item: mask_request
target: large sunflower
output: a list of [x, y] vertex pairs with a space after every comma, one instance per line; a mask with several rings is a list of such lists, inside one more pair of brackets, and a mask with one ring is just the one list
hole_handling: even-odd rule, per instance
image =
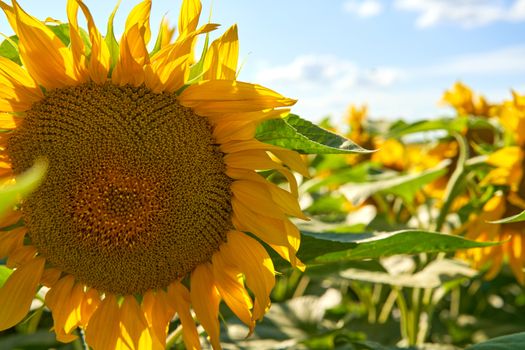
[[[52, 312], [57, 339], [66, 342], [74, 340], [77, 326], [85, 330], [87, 342], [95, 349], [162, 349], [165, 343], [168, 324], [176, 314], [183, 328], [183, 338], [188, 349], [201, 347], [191, 307], [215, 349], [220, 348], [218, 312], [221, 299], [251, 330], [268, 308], [275, 275], [273, 264], [262, 245], [245, 232], [251, 232], [296, 267], [304, 267], [295, 255], [300, 241], [298, 229], [289, 221], [290, 216], [304, 218], [297, 201], [297, 184], [290, 169], [306, 175], [307, 171], [298, 153], [258, 142], [254, 137], [256, 125], [266, 119], [282, 117], [295, 102], [259, 85], [236, 81], [238, 50], [237, 26], [233, 26], [211, 44], [197, 63], [193, 56], [196, 37], [214, 30], [218, 25], [208, 24], [198, 27], [201, 5], [199, 0], [184, 0], [178, 23], [178, 38], [173, 42], [161, 37], [153, 53], [149, 53], [151, 0], [144, 0], [129, 13], [121, 40], [117, 43], [109, 32], [105, 39], [98, 30], [87, 7], [79, 0], [68, 0], [69, 39], [60, 38], [53, 29], [28, 14], [13, 0], [12, 5], [0, 4], [18, 38], [17, 46], [22, 65], [0, 56], [0, 128], [8, 131], [0, 134], [3, 179], [10, 179], [31, 167], [37, 158], [45, 157], [50, 165], [41, 186], [4, 217], [0, 234], [0, 259], [7, 257], [7, 265], [15, 270], [0, 290], [0, 330], [14, 326], [26, 316], [35, 293], [41, 285], [49, 288], [44, 301]], [[274, 169], [289, 179], [290, 191], [270, 183], [256, 171]], [[86, 18], [88, 39], [78, 25], [78, 10]]]

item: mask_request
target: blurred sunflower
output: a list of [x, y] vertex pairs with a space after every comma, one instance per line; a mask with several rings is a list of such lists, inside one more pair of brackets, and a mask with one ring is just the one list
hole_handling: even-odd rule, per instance
[[492, 106], [488, 103], [484, 97], [476, 94], [466, 85], [460, 82], [456, 82], [451, 89], [444, 92], [442, 99], [442, 103], [449, 105], [455, 109], [460, 116], [470, 115], [477, 116], [489, 116], [490, 112]]
[[515, 277], [520, 284], [525, 284], [525, 229], [522, 223], [494, 224], [489, 222], [512, 216], [525, 210], [525, 179], [523, 175], [525, 158], [523, 133], [525, 124], [525, 98], [514, 92], [513, 100], [504, 102], [500, 108], [500, 120], [507, 138], [513, 141], [514, 145], [501, 148], [490, 155], [486, 162], [494, 167], [485, 177], [481, 183], [482, 186], [490, 185], [505, 186], [497, 194], [485, 203], [480, 214], [472, 216], [466, 226], [466, 237], [472, 239], [480, 241], [507, 241], [500, 245], [457, 253], [459, 257], [469, 260], [477, 268], [489, 267], [485, 277], [489, 279], [494, 278], [499, 272], [503, 263], [507, 260]]
[[[199, 337], [190, 307], [207, 333], [214, 349], [220, 349], [218, 309], [222, 299], [251, 330], [270, 305], [269, 294], [274, 285], [275, 270], [267, 252], [247, 231], [259, 237], [295, 267], [304, 268], [295, 255], [300, 241], [299, 230], [289, 221], [289, 215], [305, 219], [297, 202], [297, 183], [290, 169], [307, 176], [307, 169], [297, 153], [258, 142], [254, 137], [256, 125], [263, 120], [282, 117], [295, 102], [259, 85], [236, 81], [238, 49], [237, 26], [232, 27], [206, 49], [201, 61], [195, 62], [193, 50], [197, 37], [218, 27], [214, 23], [198, 27], [201, 5], [199, 0], [183, 0], [178, 26], [179, 37], [172, 43], [172, 32], [163, 22], [154, 52], [149, 54], [151, 0], [144, 0], [130, 12], [119, 44], [113, 37], [112, 13], [105, 38], [100, 34], [86, 5], [80, 0], [68, 0], [69, 42], [65, 42], [48, 26], [28, 14], [13, 0], [12, 6], [0, 1], [1, 6], [19, 40], [17, 44], [22, 65], [0, 56], [0, 128], [7, 132], [0, 133], [1, 173], [5, 182], [31, 167], [36, 158], [46, 157], [50, 167], [41, 186], [3, 218], [0, 236], [0, 258], [8, 257], [7, 265], [15, 270], [0, 290], [0, 331], [14, 326], [26, 316], [35, 293], [41, 284], [49, 288], [44, 301], [52, 312], [57, 339], [64, 342], [73, 341], [76, 327], [85, 328], [86, 340], [93, 349], [164, 349], [169, 321], [177, 314], [182, 325], [184, 342], [189, 349], [200, 348]], [[256, 172], [263, 169], [276, 169], [289, 180], [290, 192], [272, 184]], [[77, 19], [79, 9], [86, 19], [89, 39], [85, 41]], [[270, 153], [282, 162], [271, 160]], [[245, 286], [253, 292], [253, 301]]]

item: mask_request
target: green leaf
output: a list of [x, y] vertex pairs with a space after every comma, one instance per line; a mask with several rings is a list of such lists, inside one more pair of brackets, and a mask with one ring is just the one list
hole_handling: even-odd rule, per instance
[[16, 36], [12, 36], [4, 40], [0, 45], [0, 55], [1, 57], [5, 57], [11, 60], [19, 65], [22, 65], [19, 55], [18, 49], [16, 45], [18, 42], [18, 37]]
[[12, 272], [13, 271], [4, 265], [0, 265], [0, 289], [4, 284], [5, 282], [11, 274]]
[[499, 337], [491, 339], [487, 341], [470, 346], [464, 350], [520, 350], [524, 348], [525, 340], [525, 332], [518, 333]]
[[469, 267], [463, 262], [447, 259], [439, 259], [429, 263], [425, 268], [420, 271], [413, 273], [408, 271], [403, 273], [395, 274], [391, 274], [387, 272], [364, 270], [352, 267], [341, 272], [340, 276], [344, 278], [375, 283], [387, 284], [394, 286], [416, 288], [439, 288], [446, 282], [458, 279], [471, 278], [478, 274], [478, 271]]
[[188, 84], [193, 84], [198, 82], [201, 80], [204, 73], [204, 65], [209, 47], [209, 33], [207, 33], [205, 37], [205, 41], [204, 43], [202, 52], [199, 61], [190, 67], [190, 71], [188, 79]]
[[340, 187], [339, 190], [351, 201], [356, 205], [361, 203], [373, 194], [378, 192], [389, 193], [399, 196], [407, 202], [412, 202], [416, 193], [425, 185], [446, 174], [447, 170], [446, 168], [447, 162], [443, 162], [442, 164], [435, 168], [424, 171], [420, 173], [404, 175], [395, 175], [383, 180], [357, 184], [350, 183]]
[[[65, 23], [59, 24], [46, 25], [63, 43], [66, 47], [70, 45], [70, 34], [69, 23]], [[84, 29], [80, 28], [79, 29], [80, 36], [85, 46], [85, 52], [86, 56], [89, 56], [91, 52], [91, 42], [88, 33]]]
[[65, 46], [69, 46], [70, 42], [69, 24], [67, 23], [62, 23], [64, 24], [52, 25], [46, 25], [63, 43]]
[[27, 334], [11, 334], [3, 336], [0, 340], [0, 349], [17, 349], [24, 350], [35, 349], [33, 350], [42, 349], [46, 349], [55, 348], [60, 344], [55, 340], [55, 335], [47, 330], [40, 330], [28, 336]]
[[508, 217], [493, 221], [489, 221], [489, 223], [496, 224], [502, 224], [509, 223], [520, 222], [525, 221], [525, 211], [522, 211], [521, 213]]
[[320, 264], [354, 260], [374, 259], [401, 254], [409, 254], [447, 252], [459, 250], [497, 245], [500, 242], [479, 242], [468, 240], [460, 236], [448, 235], [434, 232], [415, 230], [404, 230], [387, 233], [375, 234], [343, 234], [302, 232], [301, 247], [297, 256], [306, 263], [313, 264]]
[[485, 118], [469, 116], [470, 117], [458, 117], [450, 118], [448, 117], [431, 120], [418, 121], [410, 124], [402, 123], [397, 123], [389, 132], [385, 138], [398, 138], [405, 135], [421, 132], [426, 132], [430, 131], [443, 130], [451, 132], [462, 132], [466, 129], [492, 129], [495, 127]]
[[[366, 181], [373, 170], [373, 163], [367, 162], [357, 164], [350, 167], [345, 163], [345, 168], [331, 172], [329, 176], [323, 178], [319, 177], [314, 177], [304, 182], [301, 186], [305, 192], [315, 192], [326, 186], [333, 186], [338, 187], [349, 182], [358, 183]], [[328, 155], [327, 157], [336, 157], [344, 161], [344, 157], [336, 155]], [[318, 171], [322, 170], [320, 166], [314, 168]]]
[[16, 178], [16, 183], [12, 185], [6, 185], [0, 189], [0, 216], [8, 209], [13, 206], [19, 201], [21, 196], [25, 196], [35, 189], [36, 189], [43, 177], [47, 169], [47, 162], [39, 159], [32, 168]]
[[107, 32], [105, 37], [105, 41], [110, 53], [110, 70], [112, 70], [116, 64], [119, 56], [119, 44], [115, 37], [114, 30], [114, 18], [119, 6], [120, 1], [118, 1], [108, 20], [107, 27]]
[[372, 151], [364, 149], [345, 137], [335, 134], [316, 125], [293, 114], [289, 114], [285, 119], [275, 119], [269, 120], [259, 125], [256, 133], [256, 137], [259, 141], [289, 149], [305, 154], [342, 154], [367, 153]]
[[150, 57], [151, 57], [157, 53], [161, 48], [161, 46], [163, 39], [163, 33], [164, 33], [163, 29], [163, 25], [166, 19], [165, 16], [164, 16], [160, 22], [159, 28], [158, 30], [158, 34], [154, 47], [150, 53]]

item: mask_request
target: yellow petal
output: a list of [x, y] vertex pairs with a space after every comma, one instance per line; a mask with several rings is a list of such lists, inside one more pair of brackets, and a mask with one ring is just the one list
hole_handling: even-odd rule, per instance
[[275, 272], [272, 260], [264, 248], [254, 239], [240, 232], [234, 231], [229, 231], [226, 244], [221, 245], [221, 250], [228, 261], [234, 264], [245, 276], [247, 285], [254, 294], [255, 298], [255, 303], [253, 311], [253, 319], [257, 320], [262, 318], [265, 312], [270, 307], [270, 294], [275, 284]]
[[80, 324], [84, 327], [88, 324], [92, 316], [100, 304], [101, 303], [100, 296], [99, 292], [93, 288], [86, 291], [82, 300], [81, 308], [80, 312], [81, 316]]
[[284, 224], [283, 224], [282, 220], [267, 217], [253, 211], [235, 198], [232, 198], [233, 218], [232, 216], [234, 226], [239, 230], [251, 232], [267, 243], [285, 247], [289, 245], [286, 237]]
[[304, 270], [305, 266], [296, 256], [296, 252], [299, 245], [300, 239], [299, 233], [296, 227], [287, 220], [280, 220], [262, 215], [253, 211], [244, 204], [233, 198], [232, 203], [233, 213], [232, 222], [237, 230], [251, 232], [268, 244], [284, 259], [290, 262], [292, 266]]
[[213, 80], [200, 82], [190, 86], [182, 92], [179, 97], [181, 104], [187, 107], [193, 108], [196, 113], [205, 116], [226, 113], [248, 112], [261, 111], [267, 109], [293, 105], [296, 101], [285, 97], [271, 90], [258, 85], [243, 82], [227, 80]]
[[67, 8], [67, 13], [69, 25], [70, 45], [72, 55], [73, 65], [76, 72], [77, 76], [81, 77], [81, 81], [86, 81], [88, 75], [86, 62], [85, 47], [83, 40], [81, 36], [80, 31], [78, 24], [78, 8], [79, 8], [77, 0], [68, 0], [66, 10]]
[[0, 129], [10, 130], [16, 128], [18, 123], [18, 118], [17, 118], [10, 113], [0, 113]]
[[29, 311], [31, 303], [37, 290], [44, 268], [45, 260], [42, 258], [36, 258], [32, 260], [16, 269], [9, 277], [3, 286], [0, 290], [0, 324], [0, 330], [5, 330], [17, 324], [26, 316]]
[[273, 201], [277, 205], [288, 215], [297, 217], [306, 220], [310, 220], [302, 213], [296, 196], [282, 188], [268, 181], [259, 174], [253, 171], [241, 169], [237, 169], [235, 170], [230, 170], [228, 175], [235, 179], [252, 181], [267, 188], [271, 194]]
[[65, 333], [65, 324], [69, 315], [72, 311], [72, 306], [69, 301], [74, 285], [74, 277], [68, 274], [67, 276], [59, 280], [52, 289], [49, 290], [45, 297], [46, 304], [52, 312], [54, 323], [54, 328], [58, 338]]
[[62, 271], [55, 268], [46, 268], [41, 279], [41, 283], [45, 286], [51, 288], [60, 278], [61, 272]]
[[210, 342], [214, 350], [221, 349], [219, 338], [219, 331], [220, 333], [218, 316], [220, 300], [220, 296], [214, 284], [213, 277], [209, 263], [198, 265], [191, 275], [191, 285], [190, 289], [192, 306], [195, 311], [197, 318], [206, 331], [210, 339]]
[[297, 152], [291, 150], [283, 149], [279, 149], [279, 147], [273, 147], [269, 150], [276, 156], [285, 164], [291, 169], [297, 172], [306, 177], [310, 177], [309, 172], [305, 162], [304, 161]]
[[217, 288], [222, 298], [229, 307], [237, 316], [244, 323], [250, 328], [250, 332], [252, 332], [255, 325], [252, 319], [252, 315], [250, 311], [253, 305], [250, 297], [244, 286], [241, 273], [237, 268], [232, 268], [232, 266], [228, 266], [224, 260], [228, 260], [228, 255], [221, 251], [219, 251], [212, 256], [212, 263], [214, 280]]
[[[3, 213], [3, 216], [1, 222], [2, 228], [4, 228], [8, 227], [17, 223], [21, 220], [22, 216], [21, 211], [12, 209], [6, 213]], [[10, 168], [12, 166], [9, 164], [6, 165]]]
[[174, 92], [178, 90], [186, 83], [189, 73], [191, 54], [193, 44], [197, 35], [208, 32], [216, 28], [216, 24], [208, 24], [195, 31], [192, 32], [173, 43], [163, 48], [151, 58], [151, 64], [145, 67], [145, 83], [147, 87], [158, 93], [165, 91]]
[[290, 253], [290, 260], [292, 267], [297, 268], [302, 271], [304, 271], [306, 267], [296, 256], [297, 251], [299, 250], [300, 242], [300, 233], [297, 227], [291, 222], [287, 218], [284, 222], [288, 242], [291, 248], [289, 251]]
[[210, 46], [204, 62], [204, 80], [213, 80], [217, 79], [232, 80], [236, 79], [238, 59], [239, 45], [238, 39], [237, 26], [233, 25], [219, 38], [214, 41]]
[[200, 0], [183, 0], [180, 12], [178, 25], [179, 33], [180, 37], [184, 36], [191, 32], [195, 31], [198, 25], [200, 15], [202, 7]]
[[120, 312], [121, 326], [121, 334], [123, 343], [131, 349], [138, 350], [160, 350], [164, 349], [156, 337], [152, 337], [147, 321], [143, 313], [134, 296], [130, 295], [124, 297]]
[[282, 118], [289, 114], [290, 109], [283, 109], [285, 108], [276, 110], [272, 109], [252, 112], [234, 113], [220, 114], [214, 114], [207, 117], [213, 122], [219, 124], [222, 122], [242, 122], [248, 120], [255, 123], [259, 123], [262, 121], [272, 119]]
[[487, 162], [489, 164], [498, 167], [511, 168], [515, 164], [520, 163], [523, 157], [523, 152], [519, 147], [515, 146], [509, 147], [504, 147], [493, 153], [488, 157]]
[[96, 26], [89, 10], [86, 5], [79, 0], [75, 0], [81, 8], [87, 21], [90, 39], [92, 45], [89, 66], [89, 73], [91, 78], [95, 83], [100, 84], [106, 82], [110, 66], [111, 59], [109, 50], [105, 41]]
[[308, 169], [304, 161], [297, 152], [261, 142], [254, 139], [253, 140], [230, 142], [230, 143], [221, 145], [221, 150], [227, 153], [231, 153], [240, 152], [246, 150], [266, 150], [271, 152], [287, 165], [291, 169], [298, 172], [304, 176], [308, 177], [309, 173]]
[[169, 322], [173, 318], [175, 311], [168, 301], [168, 297], [164, 291], [158, 290], [156, 293], [152, 291], [148, 291], [144, 294], [141, 306], [149, 326], [159, 342], [164, 348], [166, 340]]
[[0, 57], [0, 103], [2, 106], [0, 110], [9, 112], [24, 111], [30, 108], [33, 103], [42, 99], [43, 95], [39, 87], [27, 71], [10, 60], [4, 57]]
[[36, 256], [37, 252], [36, 248], [33, 246], [28, 246], [22, 245], [17, 248], [12, 252], [10, 254], [6, 263], [9, 268], [16, 268], [26, 263], [31, 260]]
[[149, 63], [149, 56], [143, 36], [140, 32], [138, 25], [135, 25], [125, 32], [120, 42], [120, 56], [118, 61], [112, 74], [112, 83], [122, 86], [128, 84], [139, 86], [144, 82], [144, 66]]
[[119, 307], [115, 295], [111, 294], [107, 294], [104, 300], [102, 301], [89, 322], [86, 329], [86, 341], [93, 349], [100, 350], [115, 350], [116, 344], [120, 334], [120, 322]]
[[161, 22], [159, 32], [160, 48], [166, 47], [167, 46], [172, 42], [175, 31], [175, 27], [170, 27], [168, 20], [165, 17]]
[[213, 131], [215, 138], [219, 144], [227, 143], [233, 141], [243, 141], [250, 140], [254, 139], [256, 131], [257, 123], [249, 121], [240, 121], [230, 122], [224, 121], [217, 124]]
[[256, 212], [266, 216], [281, 219], [285, 219], [284, 213], [274, 203], [270, 193], [266, 188], [254, 182], [243, 180], [238, 180], [233, 182], [231, 186], [230, 186], [233, 196], [247, 207], [252, 208]]
[[151, 36], [150, 21], [150, 17], [152, 1], [150, 0], [143, 0], [142, 2], [135, 6], [129, 14], [126, 21], [126, 31], [129, 31], [133, 26], [138, 26], [140, 32], [144, 42], [146, 45], [149, 43]]
[[183, 338], [185, 345], [188, 350], [199, 350], [201, 349], [198, 332], [190, 311], [190, 293], [180, 282], [176, 281], [169, 285], [167, 293], [169, 298], [168, 300], [177, 313], [181, 322], [183, 329]]
[[32, 77], [40, 84], [49, 89], [75, 85], [83, 80], [77, 74], [74, 68], [73, 59], [71, 52], [52, 31], [41, 22], [23, 11], [15, 0], [13, 0], [14, 10], [16, 17], [16, 32], [19, 37], [19, 47], [21, 60]]
[[17, 25], [16, 16], [13, 7], [10, 6], [6, 4], [2, 1], [0, 0], [0, 6], [4, 12], [7, 18], [12, 29], [16, 32], [17, 32]]
[[0, 232], [0, 259], [2, 259], [9, 255], [18, 248], [22, 246], [27, 229], [25, 227], [21, 227], [7, 232]]

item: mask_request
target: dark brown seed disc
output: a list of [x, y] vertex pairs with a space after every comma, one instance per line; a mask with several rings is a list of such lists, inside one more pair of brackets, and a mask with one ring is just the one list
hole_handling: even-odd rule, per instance
[[8, 152], [16, 174], [28, 169], [37, 157], [44, 156], [49, 160], [49, 170], [43, 183], [21, 206], [31, 242], [52, 266], [72, 275], [78, 280], [101, 291], [122, 294], [142, 293], [147, 290], [165, 287], [171, 282], [189, 273], [199, 264], [208, 260], [226, 238], [226, 233], [231, 227], [231, 180], [225, 173], [223, 157], [212, 135], [212, 128], [207, 119], [180, 105], [175, 95], [168, 93], [156, 94], [144, 87], [118, 86], [110, 84], [88, 84], [50, 91], [42, 101], [36, 102], [8, 141]]

